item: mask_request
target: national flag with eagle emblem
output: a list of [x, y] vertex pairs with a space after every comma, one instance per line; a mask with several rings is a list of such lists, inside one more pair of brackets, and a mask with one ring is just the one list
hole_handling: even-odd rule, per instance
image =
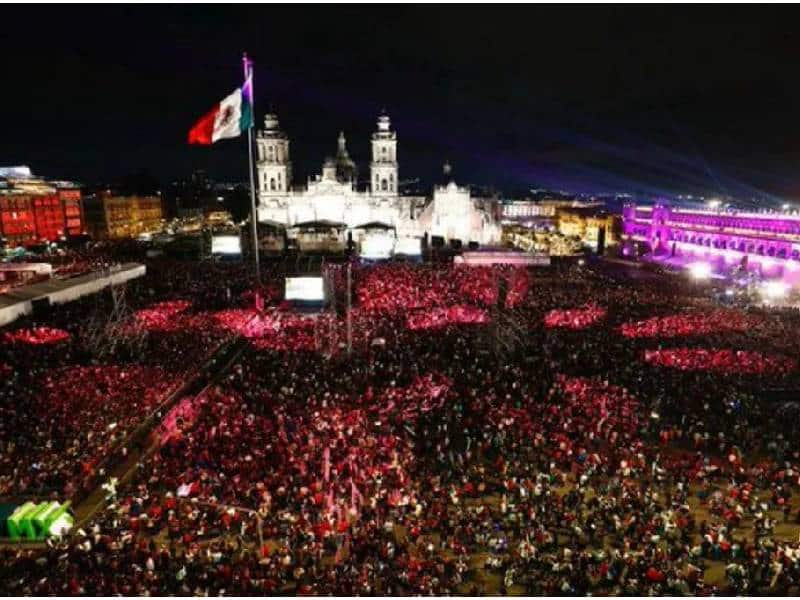
[[189, 132], [188, 137], [188, 144], [210, 145], [222, 139], [237, 137], [253, 125], [252, 92], [252, 70], [250, 74], [242, 87], [237, 89], [221, 101], [210, 111], [196, 122]]

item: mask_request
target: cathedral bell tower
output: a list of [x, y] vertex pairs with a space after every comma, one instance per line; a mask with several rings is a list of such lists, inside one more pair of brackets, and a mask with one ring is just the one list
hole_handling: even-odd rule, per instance
[[397, 146], [396, 132], [392, 131], [389, 116], [384, 112], [378, 117], [377, 129], [372, 136], [372, 159], [370, 167], [370, 188], [373, 195], [386, 196], [393, 196], [398, 194], [398, 165], [396, 152]]
[[264, 120], [264, 129], [258, 132], [256, 141], [257, 145], [257, 168], [259, 197], [286, 195], [291, 187], [291, 164], [289, 156], [289, 140], [287, 135], [280, 130], [278, 119], [275, 114], [266, 114]]

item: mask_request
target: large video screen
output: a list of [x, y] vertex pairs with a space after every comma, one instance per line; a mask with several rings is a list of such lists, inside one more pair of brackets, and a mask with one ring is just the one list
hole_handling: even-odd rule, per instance
[[228, 255], [241, 254], [241, 242], [239, 236], [231, 235], [220, 235], [212, 237], [212, 254], [226, 254]]
[[394, 236], [386, 234], [372, 234], [366, 236], [361, 243], [361, 251], [360, 253], [363, 258], [376, 260], [379, 259], [389, 259], [393, 253], [395, 242]]
[[421, 255], [421, 239], [416, 237], [401, 237], [397, 239], [395, 247], [395, 254], [401, 254], [409, 256], [417, 256]]
[[323, 279], [320, 277], [287, 277], [285, 284], [285, 299], [290, 301], [315, 302], [324, 302], [324, 290]]

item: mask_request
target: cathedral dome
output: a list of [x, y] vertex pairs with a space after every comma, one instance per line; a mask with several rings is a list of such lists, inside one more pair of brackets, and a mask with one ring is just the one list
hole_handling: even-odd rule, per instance
[[336, 175], [338, 181], [345, 182], [356, 182], [358, 174], [356, 164], [350, 157], [346, 147], [346, 139], [343, 132], [339, 132], [338, 145], [336, 159], [335, 163], [336, 167]]

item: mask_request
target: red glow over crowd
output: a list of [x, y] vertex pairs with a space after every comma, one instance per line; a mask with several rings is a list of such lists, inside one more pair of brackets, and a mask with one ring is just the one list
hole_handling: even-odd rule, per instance
[[777, 375], [788, 374], [796, 369], [796, 362], [788, 357], [765, 355], [757, 352], [741, 351], [726, 349], [719, 350], [695, 348], [670, 348], [659, 350], [646, 350], [644, 356], [645, 362], [655, 365], [683, 370], [696, 371], [710, 371], [726, 374], [761, 375]]
[[315, 327], [323, 327], [319, 324], [325, 317], [310, 318], [288, 313], [275, 313], [273, 317], [274, 326], [266, 329], [258, 336], [251, 340], [251, 344], [255, 349], [290, 352], [313, 351], [319, 349]]
[[182, 324], [176, 317], [190, 308], [191, 302], [184, 300], [176, 300], [172, 301], [163, 301], [144, 309], [134, 312], [134, 319], [140, 324], [150, 331], [164, 331], [178, 327]]
[[607, 311], [599, 306], [589, 304], [582, 308], [578, 309], [555, 309], [548, 312], [544, 319], [545, 326], [549, 328], [563, 328], [577, 330], [584, 329], [592, 326], [606, 317]]
[[269, 316], [258, 314], [254, 309], [232, 309], [216, 312], [213, 316], [216, 321], [222, 326], [247, 338], [260, 338], [274, 333], [279, 327], [279, 323], [274, 319]]
[[[44, 374], [36, 389], [20, 396], [14, 405], [4, 406], [0, 414], [0, 446], [14, 441], [0, 457], [0, 496], [16, 493], [28, 493], [42, 488], [56, 490], [68, 497], [93, 475], [98, 464], [132, 428], [154, 409], [174, 385], [159, 367], [113, 366], [66, 367]], [[41, 452], [45, 448], [57, 448], [57, 452]]]
[[18, 343], [32, 345], [46, 345], [55, 344], [66, 341], [70, 338], [70, 334], [62, 329], [47, 327], [33, 327], [35, 328], [21, 329], [5, 333], [4, 338], [6, 343]]
[[[344, 352], [343, 267], [332, 267], [337, 306], [313, 318], [280, 305], [280, 295], [265, 293], [263, 310], [243, 301], [252, 285], [245, 264], [183, 266], [154, 260], [144, 281], [132, 287], [137, 316], [151, 331], [143, 355], [130, 355], [123, 345], [105, 365], [83, 343], [91, 303], [62, 306], [45, 324], [69, 331], [71, 338], [57, 346], [12, 344], [0, 348], [0, 363], [11, 370], [0, 386], [0, 495], [67, 496], [97, 476], [122, 439], [227, 340], [243, 349], [201, 394], [182, 396], [165, 412], [129, 482], [109, 494], [109, 503], [81, 529], [43, 549], [3, 548], [0, 558], [9, 569], [4, 585], [10, 594], [51, 595], [637, 595], [795, 594], [800, 587], [800, 435], [798, 413], [762, 398], [766, 386], [798, 387], [800, 313], [769, 308], [738, 314], [645, 280], [617, 282], [591, 270], [562, 267], [522, 269], [409, 264], [353, 265], [352, 353]], [[460, 326], [487, 322], [496, 310], [498, 329], [512, 321], [524, 333], [507, 346], [488, 347], [485, 327]], [[662, 346], [645, 351], [637, 338], [695, 336], [692, 348]], [[278, 289], [290, 265], [265, 266], [265, 289]], [[494, 306], [505, 289], [505, 307]]]
[[526, 269], [515, 267], [485, 267], [431, 268], [422, 270], [410, 265], [394, 265], [390, 267], [378, 265], [356, 275], [358, 304], [367, 312], [394, 314], [414, 309], [458, 305], [466, 301], [482, 306], [494, 304], [497, 298], [500, 281], [506, 286], [506, 306], [510, 308], [519, 304], [531, 286], [530, 277]]
[[407, 327], [412, 330], [429, 329], [438, 329], [449, 325], [460, 324], [485, 324], [489, 322], [490, 318], [486, 310], [481, 309], [469, 306], [458, 305], [445, 308], [436, 308], [414, 312], [407, 317]]
[[629, 338], [663, 338], [699, 336], [717, 332], [734, 331], [745, 331], [762, 323], [763, 319], [735, 310], [713, 310], [715, 311], [685, 313], [661, 317], [655, 317], [642, 321], [626, 323], [621, 326], [622, 335]]

